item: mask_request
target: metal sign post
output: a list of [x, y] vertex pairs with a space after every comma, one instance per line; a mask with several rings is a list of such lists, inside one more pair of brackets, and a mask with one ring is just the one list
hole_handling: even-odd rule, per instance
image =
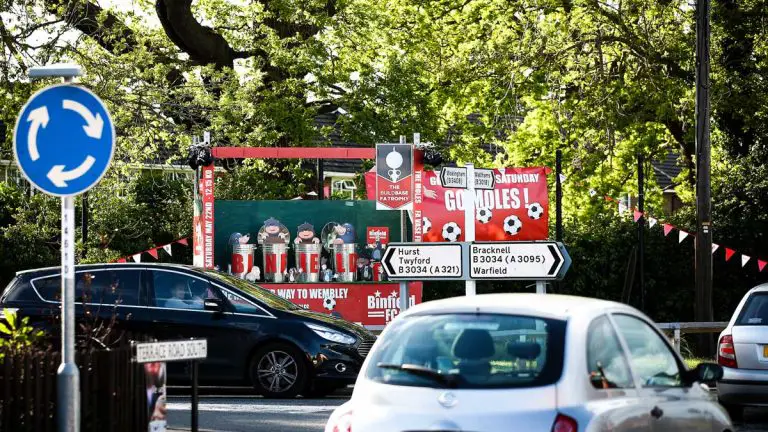
[[61, 197], [61, 258], [62, 308], [61, 312], [62, 342], [62, 362], [57, 373], [57, 386], [58, 430], [64, 432], [77, 432], [80, 428], [80, 404], [79, 371], [75, 362], [74, 229], [74, 196], [89, 190], [102, 178], [110, 164], [114, 153], [115, 132], [109, 113], [101, 100], [88, 90], [71, 84], [73, 77], [83, 75], [79, 65], [64, 64], [30, 68], [29, 78], [59, 77], [64, 78], [65, 84], [51, 86], [37, 92], [26, 102], [17, 119], [13, 139], [13, 149], [16, 162], [25, 178], [36, 188], [49, 195]]

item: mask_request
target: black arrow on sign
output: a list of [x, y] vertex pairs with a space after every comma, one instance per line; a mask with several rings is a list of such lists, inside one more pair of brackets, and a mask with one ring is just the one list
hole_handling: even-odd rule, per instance
[[554, 262], [548, 273], [548, 276], [552, 276], [554, 275], [559, 263], [561, 262], [561, 259], [559, 254], [555, 247], [552, 245], [548, 245], [548, 249], [549, 249], [554, 259]]
[[386, 249], [383, 259], [382, 257], [382, 262], [389, 276], [394, 276], [395, 274], [394, 267], [392, 266], [391, 261], [393, 255], [396, 247], [390, 247]]

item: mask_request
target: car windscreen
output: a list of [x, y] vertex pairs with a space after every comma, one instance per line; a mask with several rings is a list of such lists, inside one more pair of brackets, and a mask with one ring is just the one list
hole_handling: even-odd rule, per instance
[[284, 310], [294, 310], [301, 309], [297, 305], [275, 294], [270, 291], [244, 280], [225, 273], [208, 270], [206, 273], [218, 280], [241, 290], [260, 301], [266, 305], [275, 309]]
[[740, 326], [759, 325], [768, 325], [768, 292], [756, 292], [749, 296], [735, 324]]
[[566, 321], [532, 317], [496, 314], [451, 314], [412, 316], [393, 322], [377, 345], [366, 370], [366, 376], [373, 381], [395, 385], [441, 388], [465, 388], [470, 389], [532, 387], [547, 385], [557, 382], [562, 372]]

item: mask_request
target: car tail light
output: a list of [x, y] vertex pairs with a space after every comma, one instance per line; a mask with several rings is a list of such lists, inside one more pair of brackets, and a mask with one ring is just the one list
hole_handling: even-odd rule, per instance
[[352, 432], [352, 411], [349, 411], [339, 416], [336, 420], [331, 431], [334, 432]]
[[725, 335], [720, 338], [718, 345], [718, 363], [723, 366], [733, 368], [737, 368], [737, 361], [735, 352], [735, 348], [733, 343], [733, 339], [731, 335]]
[[568, 416], [562, 414], [558, 414], [552, 427], [552, 432], [578, 432], [578, 425], [575, 419]]

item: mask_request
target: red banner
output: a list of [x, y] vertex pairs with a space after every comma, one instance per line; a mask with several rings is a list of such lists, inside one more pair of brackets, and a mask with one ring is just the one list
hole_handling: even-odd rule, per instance
[[[510, 168], [493, 170], [496, 181], [495, 190], [475, 190], [475, 236], [478, 241], [548, 240], [548, 219], [549, 209], [548, 200], [547, 175], [550, 170], [544, 166], [532, 168]], [[439, 172], [431, 171], [415, 171], [414, 242], [464, 241], [464, 216], [463, 189], [444, 188], [440, 185]], [[370, 191], [376, 173], [366, 173], [366, 186]]]
[[[261, 286], [303, 308], [317, 312], [339, 316], [343, 319], [376, 329], [381, 328], [394, 319], [400, 311], [398, 304], [400, 296], [398, 283], [357, 284], [333, 283], [319, 283], [307, 284], [292, 283], [288, 284], [261, 284]], [[412, 281], [409, 285], [409, 305], [413, 305], [422, 303], [422, 283]]]
[[379, 241], [383, 245], [389, 244], [389, 227], [385, 227], [379, 226], [372, 227], [368, 226], [366, 233], [367, 245], [372, 247], [376, 246], [376, 242]]
[[200, 194], [203, 203], [202, 216], [203, 258], [203, 267], [213, 269], [213, 168], [213, 164], [201, 168], [200, 183]]

